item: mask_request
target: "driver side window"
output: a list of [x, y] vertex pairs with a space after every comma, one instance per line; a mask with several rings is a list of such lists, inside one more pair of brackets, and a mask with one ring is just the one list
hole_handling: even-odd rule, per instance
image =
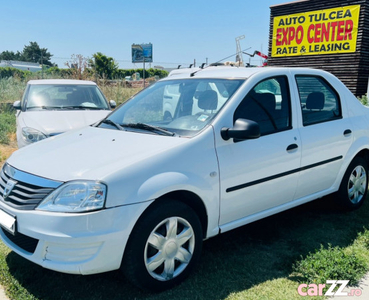
[[240, 118], [252, 120], [259, 123], [261, 135], [265, 135], [286, 130], [291, 128], [290, 97], [288, 86], [288, 79], [284, 76], [278, 76], [261, 81], [247, 94], [236, 110], [234, 116], [234, 122]]

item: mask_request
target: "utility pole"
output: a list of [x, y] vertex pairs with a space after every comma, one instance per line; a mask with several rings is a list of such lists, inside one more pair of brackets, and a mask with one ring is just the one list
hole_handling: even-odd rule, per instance
[[42, 48], [41, 50], [41, 61], [42, 75], [42, 80], [44, 78], [43, 65], [43, 57]]
[[145, 89], [145, 57], [143, 54], [143, 86]]

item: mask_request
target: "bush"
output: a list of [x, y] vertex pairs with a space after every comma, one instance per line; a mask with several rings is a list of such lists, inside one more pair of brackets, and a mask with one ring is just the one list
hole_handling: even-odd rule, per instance
[[0, 78], [0, 103], [11, 103], [17, 100], [21, 100], [24, 90], [26, 86], [26, 81], [15, 77], [11, 77], [7, 78]]
[[[57, 67], [52, 67], [45, 70], [44, 71], [44, 75], [49, 78], [61, 78], [70, 79], [72, 76], [72, 70], [70, 69], [61, 69]], [[39, 73], [41, 73], [41, 71], [36, 72]]]
[[[141, 78], [143, 78], [143, 69], [118, 69], [115, 74], [116, 78], [122, 79], [126, 77], [127, 76], [131, 76], [135, 73], [137, 72], [139, 73]], [[163, 70], [150, 68], [151, 69], [145, 69], [145, 78], [147, 78], [157, 76], [160, 78], [163, 78], [168, 76], [168, 72]]]
[[0, 79], [2, 78], [17, 77], [23, 79], [27, 78], [27, 77], [32, 75], [32, 72], [28, 71], [25, 71], [10, 67], [0, 67]]
[[363, 105], [368, 106], [369, 104], [368, 98], [366, 93], [365, 95], [361, 96], [362, 97], [358, 97], [358, 99]]
[[15, 133], [16, 128], [16, 124], [14, 111], [8, 110], [4, 110], [6, 111], [1, 111], [0, 116], [0, 144], [9, 144], [10, 140], [10, 134]]
[[363, 259], [354, 253], [347, 254], [343, 249], [329, 245], [328, 249], [324, 249], [323, 245], [322, 247], [314, 253], [309, 253], [306, 258], [296, 263], [293, 267], [295, 272], [296, 272], [303, 278], [303, 282], [322, 284], [329, 280], [350, 280], [350, 285], [356, 285], [365, 273], [367, 269], [367, 265]]

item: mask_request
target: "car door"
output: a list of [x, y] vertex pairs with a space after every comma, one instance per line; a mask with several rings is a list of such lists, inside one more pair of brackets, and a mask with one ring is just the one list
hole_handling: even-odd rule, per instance
[[297, 199], [318, 193], [328, 193], [337, 179], [337, 175], [341, 167], [347, 152], [352, 142], [352, 126], [350, 120], [344, 117], [340, 96], [333, 86], [327, 79], [317, 75], [295, 74], [296, 85], [301, 106], [300, 134], [302, 142], [302, 148], [301, 172], [295, 198]]
[[268, 214], [268, 210], [285, 204], [293, 200], [297, 183], [301, 154], [301, 144], [298, 129], [294, 129], [292, 113], [294, 106], [292, 106], [287, 76], [275, 76], [259, 82], [249, 91], [234, 112], [233, 119], [234, 123], [239, 118], [252, 120], [259, 123], [261, 134], [260, 138], [240, 141], [231, 139], [226, 141], [216, 134], [216, 147], [219, 163], [221, 190], [220, 225], [223, 232], [260, 218], [260, 214]]

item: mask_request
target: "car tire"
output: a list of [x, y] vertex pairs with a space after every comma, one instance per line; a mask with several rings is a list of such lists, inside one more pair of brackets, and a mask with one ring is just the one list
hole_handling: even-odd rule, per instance
[[198, 262], [201, 254], [203, 236], [201, 223], [196, 213], [188, 206], [180, 201], [170, 200], [161, 201], [149, 209], [140, 217], [131, 234], [126, 248], [123, 260], [122, 269], [127, 279], [140, 288], [146, 290], [159, 292], [168, 289], [178, 284], [186, 278]]
[[355, 157], [347, 169], [340, 186], [338, 193], [338, 199], [341, 206], [342, 207], [348, 210], [358, 209], [363, 203], [365, 199], [367, 194], [368, 184], [368, 168], [367, 163], [365, 159], [361, 157]]

